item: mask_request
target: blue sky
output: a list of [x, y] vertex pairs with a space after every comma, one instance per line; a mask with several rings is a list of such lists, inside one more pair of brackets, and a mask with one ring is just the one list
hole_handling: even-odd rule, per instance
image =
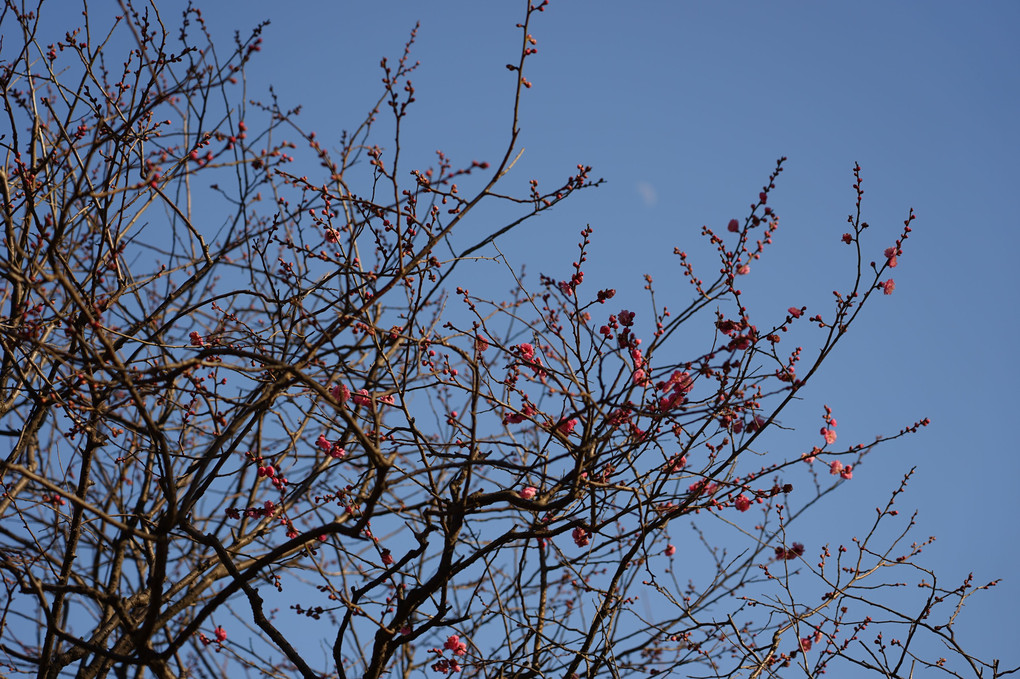
[[[524, 100], [521, 144], [525, 150], [509, 182], [520, 189], [533, 176], [549, 187], [570, 175], [577, 163], [591, 164], [606, 186], [574, 197], [499, 246], [514, 263], [564, 279], [580, 229], [588, 223], [596, 230], [588, 276], [639, 304], [643, 273], [653, 273], [660, 289], [687, 299], [671, 254], [674, 246], [704, 255], [698, 234], [703, 223], [722, 228], [731, 217], [743, 217], [779, 155], [790, 158], [771, 201], [782, 218], [773, 249], [746, 279], [751, 302], [776, 311], [806, 303], [812, 312], [831, 309], [831, 290], [848, 281], [850, 260], [838, 241], [854, 202], [852, 168], [855, 161], [863, 167], [865, 212], [874, 259], [893, 242], [911, 206], [919, 216], [896, 271], [896, 293], [876, 300], [785, 423], [799, 427], [798, 448], [815, 436], [822, 402], [834, 407], [842, 438], [864, 441], [929, 416], [933, 426], [882, 450], [824, 510], [831, 541], [846, 541], [914, 464], [920, 467], [900, 508], [919, 507], [917, 537], [939, 536], [923, 560], [953, 583], [973, 569], [979, 582], [1006, 577], [999, 589], [970, 601], [959, 628], [966, 646], [1013, 661], [1013, 604], [1020, 599], [1017, 576], [1018, 451], [1011, 434], [1018, 420], [1009, 391], [1020, 376], [1009, 351], [1020, 331], [1016, 309], [1017, 207], [1020, 100], [1020, 5], [1013, 2], [698, 3], [555, 0], [533, 26], [539, 49], [526, 75], [534, 84]], [[379, 57], [397, 57], [415, 21], [422, 21], [413, 55], [423, 64], [413, 78], [418, 97], [408, 126], [405, 167], [428, 165], [439, 148], [461, 163], [497, 159], [507, 141], [512, 77], [504, 67], [518, 53], [523, 5], [517, 2], [282, 3], [259, 1], [206, 7], [207, 22], [225, 35], [269, 18], [262, 54], [248, 68], [248, 95], [257, 98], [271, 82], [285, 105], [304, 104], [303, 122], [327, 143], [359, 122], [380, 91]]]

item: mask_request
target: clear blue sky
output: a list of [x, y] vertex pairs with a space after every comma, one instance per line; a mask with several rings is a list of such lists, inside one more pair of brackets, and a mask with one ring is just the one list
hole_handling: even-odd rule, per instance
[[[677, 281], [673, 245], [697, 253], [700, 227], [743, 216], [779, 155], [790, 157], [771, 202], [782, 217], [774, 249], [746, 280], [753, 302], [778, 309], [803, 302], [816, 311], [829, 311], [832, 289], [851, 274], [838, 240], [854, 202], [851, 169], [855, 160], [864, 168], [865, 210], [875, 260], [892, 243], [910, 206], [919, 216], [896, 271], [896, 292], [876, 302], [808, 391], [804, 407], [785, 422], [802, 430], [797, 449], [816, 436], [821, 402], [834, 407], [842, 438], [864, 441], [926, 416], [934, 423], [920, 434], [884, 448], [823, 511], [832, 542], [847, 541], [913, 464], [920, 468], [900, 509], [920, 508], [918, 536], [939, 535], [922, 560], [954, 584], [973, 569], [979, 582], [1005, 576], [999, 591], [970, 600], [959, 629], [968, 647], [1016, 663], [1014, 605], [1020, 598], [1017, 480], [1020, 464], [1011, 429], [1019, 422], [1010, 392], [1020, 376], [1011, 350], [1020, 334], [1016, 308], [1017, 205], [1020, 98], [1020, 4], [1013, 2], [694, 3], [555, 0], [533, 26], [539, 52], [531, 61], [522, 124], [524, 153], [510, 180], [519, 188], [534, 176], [550, 187], [583, 161], [609, 182], [602, 188], [576, 197], [525, 228], [504, 250], [518, 264], [563, 278], [584, 223], [596, 229], [589, 274], [599, 287], [615, 287], [638, 300], [644, 272], [655, 274], [662, 295]], [[512, 77], [504, 67], [518, 51], [521, 2], [259, 2], [206, 4], [205, 17], [223, 35], [269, 18], [262, 54], [249, 67], [249, 96], [260, 96], [272, 82], [285, 105], [304, 104], [303, 123], [328, 144], [345, 128], [356, 125], [380, 92], [378, 59], [397, 56], [414, 22], [422, 22], [414, 55], [421, 63], [404, 167], [428, 164], [439, 148], [459, 162], [497, 160], [507, 137]]]

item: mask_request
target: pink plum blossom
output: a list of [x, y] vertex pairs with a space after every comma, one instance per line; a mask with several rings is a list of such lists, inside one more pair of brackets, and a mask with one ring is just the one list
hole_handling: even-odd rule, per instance
[[350, 398], [351, 394], [350, 389], [345, 385], [340, 384], [333, 387], [330, 391], [331, 395], [341, 404], [345, 403]]
[[667, 463], [667, 471], [671, 473], [675, 473], [680, 471], [687, 465], [687, 457], [678, 455], [671, 458]]
[[525, 403], [520, 414], [514, 413], [504, 416], [503, 422], [504, 424], [515, 423], [521, 423], [528, 417], [536, 413], [537, 411], [534, 407], [529, 404]]
[[328, 440], [324, 434], [320, 434], [320, 435], [316, 441], [316, 444], [323, 452], [330, 453], [334, 445]]
[[459, 635], [450, 635], [444, 645], [444, 649], [453, 651], [454, 655], [461, 656], [465, 655], [467, 651], [467, 647], [465, 642], [461, 641]]
[[890, 247], [885, 250], [884, 254], [887, 259], [887, 265], [892, 268], [896, 267], [898, 262], [897, 259], [897, 255], [898, 251], [896, 247]]

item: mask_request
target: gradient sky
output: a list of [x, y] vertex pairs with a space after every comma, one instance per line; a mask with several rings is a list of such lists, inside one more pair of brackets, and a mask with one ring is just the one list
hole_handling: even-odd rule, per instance
[[[825, 507], [819, 521], [839, 543], [864, 526], [910, 466], [919, 468], [899, 509], [920, 508], [917, 537], [939, 536], [920, 559], [954, 584], [973, 569], [978, 583], [1004, 576], [1000, 589], [971, 599], [957, 628], [965, 646], [1016, 665], [1013, 609], [1020, 596], [1017, 573], [1018, 451], [1009, 432], [1019, 422], [1008, 394], [1020, 375], [1009, 351], [1020, 334], [1016, 308], [1017, 205], [1020, 98], [1020, 4], [1011, 1], [964, 3], [953, 1], [820, 3], [762, 2], [622, 2], [555, 0], [532, 26], [539, 50], [526, 75], [534, 84], [524, 100], [521, 145], [526, 149], [509, 182], [520, 189], [533, 176], [550, 188], [583, 162], [608, 183], [570, 199], [499, 246], [515, 264], [565, 279], [580, 228], [590, 223], [595, 231], [587, 282], [620, 290], [624, 300], [641, 300], [642, 273], [655, 275], [661, 300], [674, 287], [678, 305], [688, 294], [675, 270], [674, 245], [698, 254], [701, 224], [722, 228], [731, 217], [743, 218], [779, 155], [790, 157], [770, 202], [782, 218], [773, 249], [746, 279], [751, 301], [775, 311], [806, 303], [811, 313], [831, 310], [831, 289], [844, 288], [852, 272], [839, 240], [854, 204], [852, 166], [863, 166], [865, 219], [873, 225], [865, 243], [879, 262], [912, 206], [919, 216], [895, 274], [896, 293], [877, 299], [785, 422], [800, 429], [797, 449], [815, 442], [822, 402], [834, 407], [841, 439], [865, 441], [927, 416], [934, 423], [919, 434], [881, 449]], [[441, 148], [458, 163], [498, 159], [507, 141], [513, 77], [504, 67], [519, 52], [521, 2], [258, 2], [206, 4], [205, 19], [223, 36], [268, 18], [262, 54], [248, 68], [248, 96], [261, 97], [271, 82], [284, 105], [304, 104], [303, 123], [329, 145], [344, 128], [355, 127], [381, 92], [379, 58], [398, 57], [409, 32], [419, 19], [417, 97], [407, 129], [405, 167], [426, 166]]]

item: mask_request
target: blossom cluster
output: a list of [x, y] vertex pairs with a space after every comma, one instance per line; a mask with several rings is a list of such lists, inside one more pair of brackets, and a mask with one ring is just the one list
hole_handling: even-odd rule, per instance
[[[432, 670], [443, 674], [460, 672], [463, 668], [457, 659], [467, 654], [467, 646], [465, 642], [460, 640], [460, 636], [455, 634], [448, 637], [442, 649], [431, 649], [431, 652], [438, 654], [440, 658], [431, 666]], [[455, 657], [451, 658], [442, 657], [445, 650], [450, 650]]]
[[803, 544], [796, 542], [795, 541], [789, 549], [782, 546], [777, 546], [775, 549], [775, 558], [779, 560], [790, 560], [798, 558], [804, 554], [805, 548]]
[[372, 406], [375, 402], [390, 405], [395, 404], [395, 397], [391, 394], [386, 394], [377, 396], [373, 399], [372, 395], [368, 390], [364, 388], [352, 393], [350, 389], [346, 385], [340, 384], [330, 388], [330, 395], [342, 406], [346, 404], [348, 400], [357, 406]]
[[321, 434], [316, 441], [316, 446], [334, 459], [342, 459], [346, 454], [345, 449], [340, 446], [338, 442], [331, 442], [326, 438], [325, 434]]

